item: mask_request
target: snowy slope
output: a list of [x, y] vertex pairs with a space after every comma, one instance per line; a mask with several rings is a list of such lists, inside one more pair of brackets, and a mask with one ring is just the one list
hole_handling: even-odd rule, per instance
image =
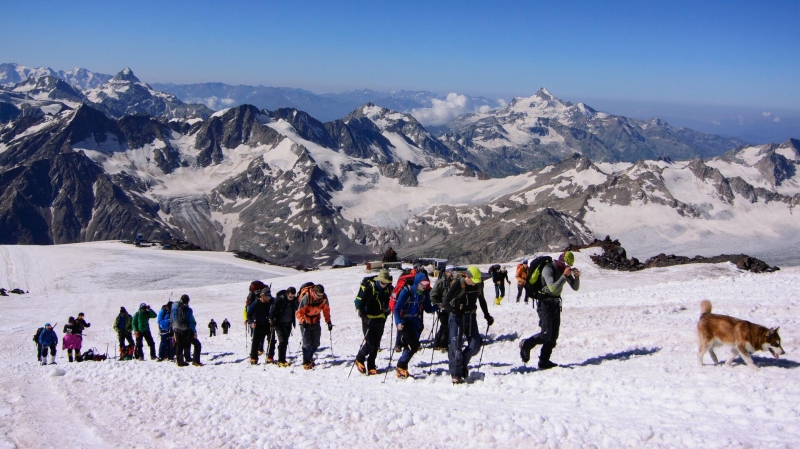
[[[766, 275], [743, 274], [728, 264], [683, 266], [632, 273], [602, 271], [590, 263], [586, 253], [576, 254], [583, 276], [581, 292], [565, 291], [561, 337], [553, 358], [566, 367], [542, 372], [520, 365], [517, 340], [537, 330], [532, 310], [520, 303], [489, 307], [497, 322], [490, 330], [480, 372], [469, 385], [450, 386], [445, 354], [433, 353], [433, 374], [428, 377], [431, 350], [413, 357], [410, 370], [418, 379], [397, 380], [392, 371], [384, 385], [381, 377], [348, 376], [351, 361], [361, 342], [360, 326], [351, 303], [364, 271], [358, 268], [301, 273], [239, 261], [229, 254], [179, 253], [103, 242], [45, 247], [0, 246], [4, 269], [0, 269], [0, 286], [30, 289], [31, 294], [0, 299], [0, 447], [183, 447], [188, 446], [219, 447], [566, 447], [794, 447], [800, 443], [800, 386], [796, 353], [800, 337], [800, 269], [792, 268]], [[172, 295], [189, 294], [201, 329], [213, 318], [218, 322], [227, 317], [233, 323], [232, 334], [209, 339], [201, 330], [205, 368], [178, 368], [171, 363], [106, 361], [69, 364], [60, 350], [57, 369], [37, 366], [30, 337], [46, 321], [56, 323], [59, 337], [66, 318], [83, 310], [93, 326], [86, 331], [85, 346], [114, 347], [111, 323], [121, 305], [133, 310], [142, 301], [158, 307]], [[248, 281], [257, 277], [273, 284], [273, 291], [310, 280], [324, 284], [331, 298], [334, 327], [332, 350], [325, 334], [316, 370], [248, 365], [240, 313]], [[694, 329], [701, 299], [712, 300], [715, 310], [781, 329], [786, 356], [778, 361], [758, 352], [755, 360], [764, 367], [756, 372], [737, 362], [734, 367], [696, 367]], [[289, 348], [294, 358], [299, 338], [292, 335]], [[388, 351], [379, 353], [379, 367], [386, 367]], [[426, 317], [425, 339], [431, 327], [431, 317]], [[471, 371], [478, 372], [478, 359], [474, 359]]]

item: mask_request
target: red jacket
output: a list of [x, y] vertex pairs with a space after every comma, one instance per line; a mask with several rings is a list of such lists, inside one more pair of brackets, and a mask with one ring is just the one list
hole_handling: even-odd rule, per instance
[[323, 293], [320, 299], [312, 290], [301, 297], [298, 309], [296, 313], [296, 317], [300, 324], [318, 324], [320, 321], [320, 314], [324, 315], [325, 321], [327, 323], [331, 323], [330, 308], [328, 303], [327, 296]]

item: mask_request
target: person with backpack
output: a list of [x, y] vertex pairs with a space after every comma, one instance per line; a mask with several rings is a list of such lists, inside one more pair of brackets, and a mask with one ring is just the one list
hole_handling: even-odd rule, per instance
[[360, 373], [370, 375], [377, 375], [376, 360], [385, 326], [386, 319], [390, 312], [389, 304], [392, 292], [392, 278], [387, 269], [381, 269], [378, 275], [364, 278], [361, 283], [358, 295], [354, 301], [355, 307], [361, 320], [364, 339], [354, 362], [356, 367]]
[[161, 362], [168, 358], [172, 362], [175, 357], [175, 343], [170, 319], [173, 302], [169, 301], [162, 306], [157, 315], [157, 321], [159, 329], [160, 340], [159, 345], [157, 362]]
[[145, 303], [141, 303], [139, 308], [132, 318], [132, 327], [134, 332], [135, 342], [135, 359], [144, 361], [143, 340], [148, 344], [151, 361], [156, 359], [156, 352], [155, 343], [150, 330], [149, 321], [152, 318], [156, 318], [157, 314]]
[[[441, 306], [450, 312], [449, 323], [449, 347], [448, 351], [449, 367], [452, 383], [457, 384], [463, 383], [468, 375], [468, 364], [472, 357], [480, 352], [482, 341], [477, 322], [476, 313], [479, 304], [489, 327], [495, 321], [488, 311], [488, 307], [483, 293], [484, 285], [479, 267], [470, 266], [464, 274], [457, 276], [447, 293]], [[467, 348], [463, 347], [465, 336], [467, 341]]]
[[228, 321], [226, 317], [221, 324], [221, 327], [223, 331], [223, 335], [227, 335], [229, 330], [231, 326], [229, 321]]
[[115, 318], [113, 328], [117, 334], [119, 342], [120, 359], [122, 359], [129, 356], [126, 349], [126, 341], [130, 346], [134, 346], [134, 340], [132, 334], [133, 327], [132, 324], [132, 317], [123, 306], [121, 307], [118, 316]]
[[[259, 280], [255, 280], [250, 283], [243, 311], [244, 324], [247, 334], [252, 337], [253, 333], [253, 328], [248, 324], [247, 307], [258, 300], [259, 294], [262, 289], [267, 288], [266, 284]], [[263, 340], [259, 345], [258, 354], [260, 355], [264, 353]]]
[[500, 305], [505, 295], [505, 283], [511, 284], [508, 278], [508, 274], [506, 268], [503, 266], [497, 265], [493, 265], [490, 269], [495, 290], [495, 305]]
[[214, 336], [216, 336], [216, 330], [218, 327], [217, 323], [215, 322], [213, 318], [212, 318], [208, 325], [208, 326], [210, 333], [210, 338]]
[[[298, 306], [296, 298], [296, 289], [293, 287], [289, 287], [285, 290], [281, 290], [277, 293], [270, 311], [270, 317], [272, 324], [273, 332], [277, 335], [278, 347], [278, 359], [277, 363], [279, 367], [286, 367], [290, 366], [286, 359], [286, 353], [289, 338], [293, 329], [296, 325], [296, 313]], [[268, 355], [268, 359], [274, 357], [274, 345], [270, 345], [270, 350]]]
[[[421, 265], [416, 265], [412, 268], [403, 270], [397, 281], [392, 292], [389, 302], [389, 308], [392, 313], [393, 311], [399, 294], [406, 285], [413, 285], [416, 274], [422, 271]], [[398, 353], [402, 352], [403, 348], [402, 349], [401, 335], [397, 333], [394, 344], [394, 351]]]
[[307, 370], [312, 369], [315, 365], [313, 358], [315, 352], [320, 345], [321, 331], [321, 315], [324, 316], [329, 331], [332, 331], [333, 326], [331, 320], [330, 309], [327, 297], [324, 291], [324, 287], [320, 284], [314, 285], [313, 284], [300, 289], [300, 300], [296, 316], [297, 320], [299, 321], [303, 340], [303, 368]]
[[189, 306], [190, 297], [184, 293], [178, 302], [173, 304], [171, 312], [172, 326], [175, 333], [176, 343], [176, 352], [177, 366], [181, 367], [188, 366], [185, 360], [188, 359], [190, 347], [194, 347], [193, 355], [191, 364], [195, 366], [204, 366], [200, 361], [201, 344], [197, 338], [196, 323], [192, 310]]
[[74, 317], [69, 317], [68, 323], [64, 325], [63, 330], [64, 336], [62, 342], [62, 350], [66, 350], [68, 355], [68, 361], [73, 363], [73, 350], [75, 353], [75, 357], [80, 358], [81, 340], [80, 336], [76, 333], [78, 326]]
[[434, 350], [447, 350], [449, 343], [449, 312], [440, 307], [446, 293], [452, 285], [455, 268], [454, 266], [448, 266], [436, 283], [430, 293], [431, 303], [439, 308], [438, 315], [439, 328], [436, 332], [434, 339], [433, 346]]
[[528, 278], [528, 261], [524, 259], [517, 265], [516, 269], [515, 278], [517, 282], [518, 287], [517, 292], [516, 302], [519, 303], [523, 293], [525, 293], [524, 302], [526, 304], [528, 303], [528, 299], [527, 290], [524, 288]]
[[251, 303], [247, 308], [247, 320], [253, 332], [250, 357], [250, 362], [253, 366], [258, 364], [259, 348], [263, 348], [263, 343], [265, 338], [270, 335], [270, 312], [271, 304], [273, 299], [269, 287], [265, 287], [257, 293], [257, 300]]
[[430, 282], [426, 273], [422, 271], [415, 276], [413, 285], [406, 285], [400, 293], [393, 312], [394, 320], [398, 333], [402, 336], [401, 340], [404, 350], [397, 363], [397, 378], [409, 378], [408, 365], [410, 360], [420, 347], [420, 336], [422, 332], [423, 312], [434, 313], [438, 308], [431, 304], [430, 293]]
[[[82, 345], [83, 334], [84, 329], [92, 325], [85, 320], [85, 315], [82, 311], [77, 316], [73, 328], [74, 333], [80, 340]], [[76, 352], [76, 361], [81, 363], [82, 359], [80, 352]]]
[[[549, 360], [559, 335], [561, 316], [562, 291], [565, 284], [569, 284], [575, 292], [580, 288], [580, 271], [572, 267], [574, 263], [574, 253], [565, 250], [554, 263], [551, 259], [545, 261], [540, 273], [538, 268], [531, 262], [532, 274], [529, 283], [533, 286], [539, 319], [540, 332], [526, 339], [519, 341], [520, 357], [524, 364], [530, 360], [530, 351], [537, 345], [542, 345], [538, 365], [539, 369], [547, 369], [559, 366]], [[535, 274], [539, 275], [537, 279], [532, 279]]]
[[42, 327], [38, 328], [33, 337], [33, 341], [36, 345], [37, 349], [37, 360], [40, 364], [42, 361], [42, 346], [39, 340], [40, 335], [44, 331], [45, 327]]
[[41, 348], [41, 365], [47, 365], [47, 353], [49, 348], [50, 354], [50, 364], [55, 364], [56, 348], [58, 342], [58, 338], [50, 323], [45, 323], [43, 331], [40, 334], [38, 338], [38, 342]]

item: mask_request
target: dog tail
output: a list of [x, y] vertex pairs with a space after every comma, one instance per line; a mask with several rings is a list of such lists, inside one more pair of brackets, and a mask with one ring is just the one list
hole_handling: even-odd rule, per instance
[[712, 305], [710, 301], [708, 300], [703, 300], [701, 303], [701, 314], [704, 314], [711, 313], [712, 309]]

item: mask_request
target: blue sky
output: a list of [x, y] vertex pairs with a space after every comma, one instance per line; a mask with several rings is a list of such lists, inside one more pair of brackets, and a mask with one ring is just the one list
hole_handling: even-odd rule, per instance
[[799, 1], [664, 1], [638, 1], [536, 2], [532, 1], [384, 2], [289, 1], [215, 2], [17, 2], [1, 1], [0, 6], [0, 61], [64, 69], [77, 66], [112, 74], [129, 65], [143, 81], [183, 83], [217, 81], [233, 84], [255, 84], [305, 88], [321, 94], [360, 88], [426, 90], [507, 98], [531, 94], [543, 86], [561, 98], [572, 100], [647, 102], [800, 110], [800, 35], [797, 31]]

